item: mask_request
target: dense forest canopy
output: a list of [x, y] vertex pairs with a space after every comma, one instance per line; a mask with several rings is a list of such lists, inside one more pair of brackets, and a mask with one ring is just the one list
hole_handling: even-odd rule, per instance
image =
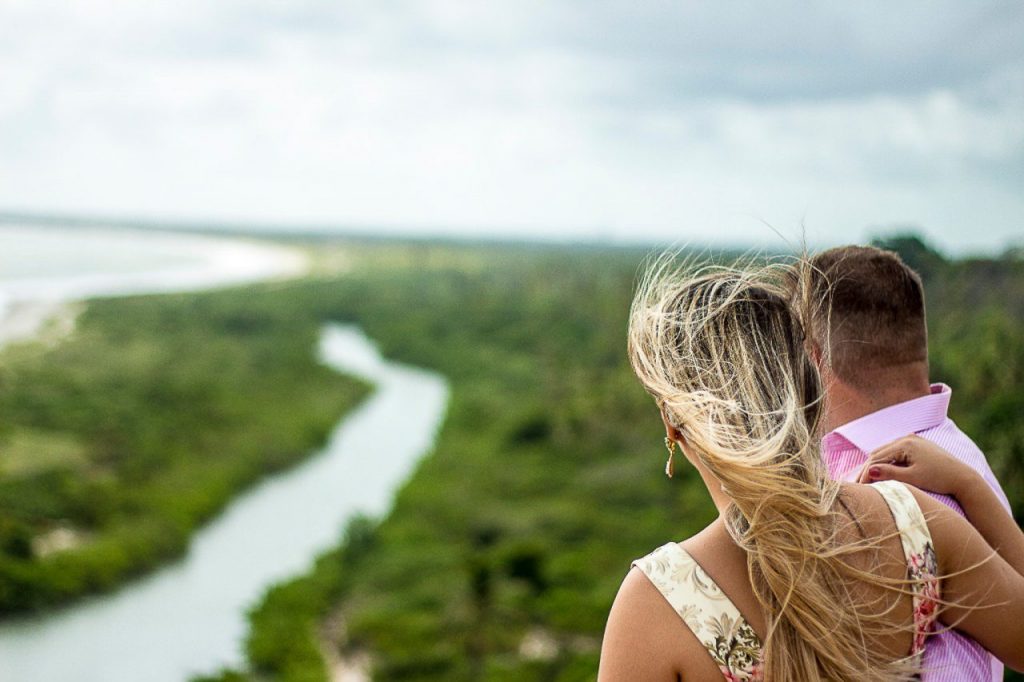
[[[325, 242], [317, 244], [318, 275], [301, 280], [189, 295], [144, 297], [90, 302], [74, 335], [53, 348], [31, 345], [9, 348], [0, 357], [0, 448], [8, 454], [0, 471], [0, 612], [37, 608], [110, 587], [181, 552], [195, 527], [256, 478], [296, 462], [323, 440], [330, 426], [366, 389], [317, 365], [313, 353], [317, 331], [327, 321], [356, 321], [390, 358], [436, 370], [451, 380], [451, 404], [438, 443], [397, 494], [392, 512], [382, 519], [356, 518], [310, 574], [273, 588], [252, 614], [248, 670], [211, 673], [215, 679], [326, 680], [322, 646], [370, 654], [376, 680], [590, 680], [595, 674], [601, 633], [609, 606], [632, 558], [700, 530], [714, 511], [699, 480], [683, 466], [670, 481], [663, 476], [663, 431], [656, 409], [630, 372], [625, 355], [625, 319], [644, 251], [632, 249], [417, 243]], [[985, 449], [1021, 520], [1024, 514], [1024, 263], [1011, 252], [999, 259], [950, 260], [911, 234], [881, 240], [922, 272], [927, 290], [933, 379], [953, 386], [951, 416]], [[74, 530], [79, 542], [58, 552], [39, 541], [62, 526]], [[324, 264], [346, 262], [343, 274]]]

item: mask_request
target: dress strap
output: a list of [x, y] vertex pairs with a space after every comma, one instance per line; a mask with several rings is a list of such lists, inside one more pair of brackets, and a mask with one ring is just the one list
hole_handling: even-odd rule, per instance
[[644, 573], [707, 650], [727, 680], [738, 682], [758, 682], [761, 678], [761, 641], [733, 603], [688, 552], [675, 542], [670, 542], [631, 564]]
[[925, 641], [938, 614], [938, 601], [940, 597], [937, 560], [931, 536], [923, 513], [915, 497], [903, 483], [896, 481], [885, 481], [872, 484], [885, 500], [890, 509], [900, 536], [907, 563], [907, 577], [914, 583], [910, 586], [913, 592], [913, 616], [915, 631], [911, 654], [919, 662], [924, 650]]

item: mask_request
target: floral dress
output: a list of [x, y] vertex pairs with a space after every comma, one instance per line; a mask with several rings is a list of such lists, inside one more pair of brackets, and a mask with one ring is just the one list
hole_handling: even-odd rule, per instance
[[[675, 542], [669, 542], [644, 557], [633, 562], [650, 580], [706, 649], [728, 682], [759, 682], [763, 677], [761, 662], [762, 642], [731, 601], [688, 552]], [[915, 498], [903, 484], [891, 481], [874, 484], [889, 506], [900, 535], [908, 567], [908, 578], [914, 580], [913, 607], [915, 634], [908, 662], [919, 666], [924, 648], [925, 639], [935, 620], [939, 595], [936, 558], [927, 525]]]

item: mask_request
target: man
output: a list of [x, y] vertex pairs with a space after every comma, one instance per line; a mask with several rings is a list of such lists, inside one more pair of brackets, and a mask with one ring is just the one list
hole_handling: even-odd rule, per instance
[[[871, 451], [913, 433], [934, 442], [977, 471], [995, 491], [1009, 512], [1009, 504], [982, 451], [946, 416], [952, 390], [943, 383], [931, 384], [929, 376], [924, 296], [921, 278], [894, 253], [871, 247], [844, 246], [813, 256], [803, 292], [820, 305], [806, 322], [812, 352], [819, 364], [826, 389], [822, 446], [823, 457], [834, 479], [857, 481]], [[1003, 679], [1003, 666], [974, 641], [951, 630], [929, 638], [923, 665], [925, 682], [989, 682]], [[934, 496], [963, 515], [955, 499], [944, 495]]]

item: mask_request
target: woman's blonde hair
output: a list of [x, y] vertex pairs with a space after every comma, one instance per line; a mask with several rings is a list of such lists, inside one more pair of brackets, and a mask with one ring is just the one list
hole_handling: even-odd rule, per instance
[[866, 547], [865, 541], [839, 541], [840, 518], [834, 510], [840, 488], [824, 468], [815, 434], [822, 407], [822, 384], [817, 368], [806, 350], [801, 319], [809, 319], [810, 298], [805, 295], [802, 259], [790, 264], [691, 267], [665, 255], [648, 267], [633, 301], [629, 322], [628, 353], [635, 373], [682, 436], [687, 449], [707, 468], [733, 502], [724, 518], [731, 536], [746, 551], [752, 588], [764, 611], [768, 628], [762, 658], [766, 680], [889, 680], [910, 678], [906, 662], [894, 662], [869, 641], [874, 634], [892, 630], [892, 601], [882, 610], [855, 603], [849, 592], [854, 579], [906, 592], [905, 581], [882, 578], [851, 567], [845, 557]]

